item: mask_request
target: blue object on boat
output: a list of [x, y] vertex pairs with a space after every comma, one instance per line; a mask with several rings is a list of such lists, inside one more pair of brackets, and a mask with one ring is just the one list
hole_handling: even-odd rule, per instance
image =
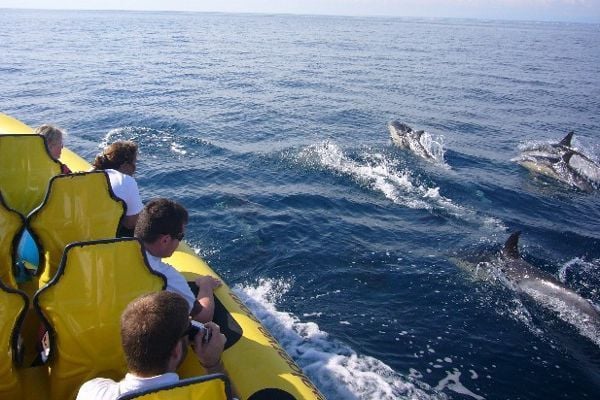
[[38, 248], [33, 238], [27, 229], [25, 229], [22, 235], [17, 248], [17, 262], [21, 261], [25, 261], [34, 266], [37, 267], [39, 266], [39, 253]]

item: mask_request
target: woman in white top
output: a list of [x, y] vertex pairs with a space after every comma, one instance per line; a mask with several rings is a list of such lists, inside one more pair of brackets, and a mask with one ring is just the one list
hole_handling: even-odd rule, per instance
[[133, 236], [133, 230], [137, 221], [138, 215], [143, 207], [137, 183], [133, 177], [136, 169], [137, 153], [138, 149], [137, 144], [131, 141], [117, 141], [104, 148], [101, 153], [97, 155], [93, 163], [93, 170], [104, 170], [108, 175], [111, 185], [114, 194], [126, 203], [126, 214], [121, 223], [117, 236]]

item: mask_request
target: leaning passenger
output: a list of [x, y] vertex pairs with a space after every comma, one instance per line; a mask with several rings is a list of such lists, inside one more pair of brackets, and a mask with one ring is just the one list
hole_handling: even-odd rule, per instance
[[33, 132], [44, 137], [51, 157], [55, 160], [59, 162], [61, 169], [61, 174], [69, 174], [72, 172], [66, 165], [59, 161], [62, 151], [63, 147], [63, 142], [65, 134], [60, 128], [47, 124], [45, 124], [38, 127]]
[[143, 207], [137, 183], [133, 176], [136, 169], [137, 155], [138, 147], [133, 141], [117, 141], [104, 148], [101, 153], [97, 155], [93, 163], [93, 170], [103, 170], [107, 173], [114, 194], [125, 202], [127, 210], [118, 231], [117, 236], [121, 237], [126, 236], [131, 237], [139, 214]]
[[[130, 392], [156, 389], [174, 384], [180, 381], [176, 371], [185, 358], [190, 343], [189, 334], [191, 326], [188, 314], [187, 302], [180, 296], [167, 290], [141, 296], [129, 304], [121, 315], [121, 341], [127, 365], [128, 372], [123, 379], [117, 382], [107, 378], [95, 378], [84, 383], [79, 390], [77, 400], [115, 399], [120, 396]], [[202, 341], [209, 331], [201, 331], [193, 337], [192, 346], [197, 358], [208, 374], [217, 373], [225, 373], [221, 360], [226, 338], [220, 331], [219, 326], [209, 321], [206, 326], [210, 332], [210, 339], [206, 342]]]
[[185, 227], [188, 221], [188, 212], [183, 206], [174, 201], [160, 197], [147, 203], [139, 215], [135, 230], [135, 237], [140, 239], [145, 249], [147, 258], [151, 267], [156, 271], [164, 275], [167, 280], [167, 289], [181, 295], [188, 302], [190, 315], [197, 321], [204, 322], [212, 320], [214, 312], [214, 290], [223, 284], [220, 280], [211, 276], [200, 276], [194, 281], [198, 288], [198, 293], [195, 297], [183, 275], [172, 266], [163, 262], [162, 258], [171, 256], [184, 236]]

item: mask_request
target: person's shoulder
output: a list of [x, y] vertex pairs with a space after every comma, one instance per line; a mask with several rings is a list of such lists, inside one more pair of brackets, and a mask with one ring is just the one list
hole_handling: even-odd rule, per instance
[[94, 400], [115, 399], [119, 394], [118, 383], [109, 378], [95, 378], [85, 382], [80, 388], [76, 400]]
[[154, 256], [147, 251], [146, 252], [147, 259], [150, 265], [156, 270], [164, 271], [165, 270], [169, 271], [172, 270], [176, 271], [176, 269], [171, 265], [163, 261], [164, 260], [160, 257]]
[[113, 169], [105, 169], [99, 171], [103, 171], [110, 176], [115, 176], [119, 177], [126, 176], [126, 175], [117, 170]]
[[116, 183], [133, 185], [131, 184], [137, 184], [135, 180], [132, 176], [125, 174], [117, 170], [113, 169], [106, 169], [104, 170], [103, 170], [108, 176], [111, 181], [111, 182]]
[[117, 170], [112, 169], [108, 169], [105, 171], [111, 171], [111, 175], [118, 177], [119, 180], [124, 184], [137, 186], [137, 182], [136, 182], [135, 178], [130, 175], [121, 172]]

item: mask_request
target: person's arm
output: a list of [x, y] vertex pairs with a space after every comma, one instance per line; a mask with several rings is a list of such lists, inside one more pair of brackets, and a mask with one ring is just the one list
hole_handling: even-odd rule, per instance
[[207, 322], [212, 320], [214, 313], [214, 290], [223, 284], [219, 279], [218, 279], [208, 275], [199, 277], [194, 281], [198, 288], [198, 292], [191, 314], [192, 318], [200, 322]]
[[125, 228], [133, 230], [135, 227], [139, 213], [143, 210], [143, 205], [136, 180], [132, 177], [125, 174], [123, 177], [123, 190], [122, 197], [126, 204], [127, 212], [122, 220], [122, 224]]
[[208, 374], [215, 373], [225, 373], [224, 367], [222, 362], [221, 357], [226, 341], [225, 335], [220, 332], [220, 327], [216, 324], [212, 322], [208, 322], [203, 325], [211, 332], [211, 335], [209, 341], [205, 343], [204, 338], [205, 334], [198, 334], [194, 339], [194, 350], [201, 364]]
[[132, 215], [124, 216], [122, 220], [122, 225], [126, 228], [132, 230], [135, 228], [137, 221], [139, 213], [138, 214]]
[[[220, 333], [220, 327], [213, 322], [208, 322], [203, 325], [211, 332], [211, 335], [209, 341], [205, 343], [204, 341], [204, 335], [197, 334], [194, 340], [193, 347], [194, 351], [197, 356], [200, 363], [203, 367], [207, 374], [220, 373], [227, 375], [225, 368], [221, 359], [225, 344], [227, 340], [224, 334]], [[230, 378], [230, 385], [234, 399], [240, 398], [238, 391], [234, 384]]]

